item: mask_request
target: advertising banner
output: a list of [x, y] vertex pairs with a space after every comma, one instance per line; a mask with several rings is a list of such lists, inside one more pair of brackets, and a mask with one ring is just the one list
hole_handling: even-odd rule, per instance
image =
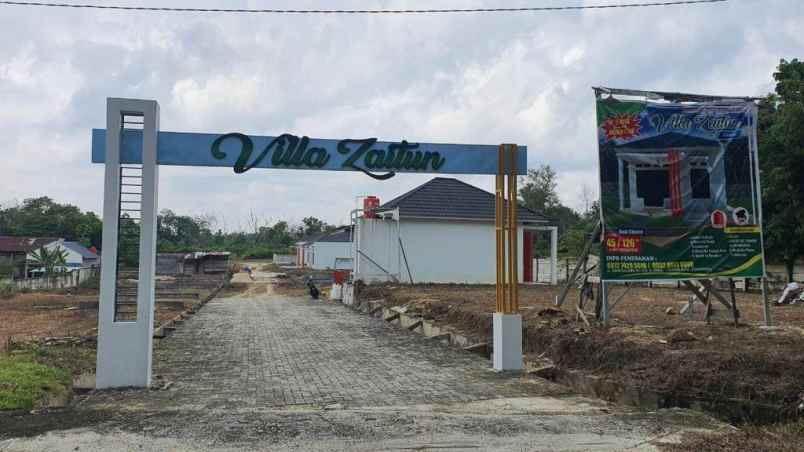
[[597, 99], [597, 111], [601, 189], [601, 210], [604, 232], [601, 248], [601, 277], [607, 280], [638, 280], [689, 279], [715, 277], [761, 277], [764, 273], [761, 227], [761, 212], [755, 131], [756, 107], [751, 101], [733, 101], [690, 103], [666, 103], [618, 100], [611, 97]]

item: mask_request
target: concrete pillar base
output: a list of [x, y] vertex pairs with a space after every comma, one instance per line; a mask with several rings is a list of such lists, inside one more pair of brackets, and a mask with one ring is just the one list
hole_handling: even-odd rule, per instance
[[346, 305], [350, 305], [354, 304], [354, 284], [344, 284], [343, 287], [341, 297], [341, 302]]
[[522, 370], [523, 366], [522, 339], [522, 319], [520, 314], [513, 314], [493, 313], [493, 369], [499, 371]]

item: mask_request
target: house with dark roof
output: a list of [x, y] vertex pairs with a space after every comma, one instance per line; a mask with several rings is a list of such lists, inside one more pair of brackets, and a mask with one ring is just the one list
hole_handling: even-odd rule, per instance
[[329, 269], [352, 269], [352, 229], [349, 225], [332, 231], [315, 234], [297, 243], [297, 263], [301, 266], [320, 270]]
[[0, 269], [8, 269], [12, 277], [17, 278], [23, 277], [27, 272], [28, 255], [32, 252], [50, 243], [57, 242], [59, 238], [35, 237], [0, 236]]
[[65, 251], [67, 255], [66, 257], [67, 267], [74, 268], [81, 268], [96, 267], [100, 266], [100, 256], [95, 252], [77, 242], [71, 241], [63, 241], [60, 244]]
[[16, 278], [24, 277], [30, 271], [36, 269], [35, 259], [33, 257], [33, 253], [42, 248], [52, 251], [56, 249], [61, 249], [65, 256], [65, 270], [76, 268], [96, 267], [100, 265], [100, 256], [82, 245], [80, 243], [52, 237], [30, 237], [0, 236], [0, 266], [12, 269], [12, 276]]
[[[454, 178], [437, 177], [381, 205], [356, 220], [354, 236], [355, 278], [370, 282], [381, 281], [490, 284], [495, 282], [496, 274], [495, 196], [491, 193]], [[551, 238], [551, 257], [554, 266], [557, 254], [557, 228], [555, 222], [540, 213], [518, 205], [519, 276], [522, 282], [533, 282], [533, 242], [536, 231], [549, 231]]]

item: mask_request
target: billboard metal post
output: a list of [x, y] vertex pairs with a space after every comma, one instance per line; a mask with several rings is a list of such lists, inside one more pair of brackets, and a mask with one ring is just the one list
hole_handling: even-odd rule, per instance
[[600, 284], [601, 304], [600, 319], [603, 326], [608, 326], [609, 320], [609, 314], [608, 293], [609, 289], [608, 284], [605, 280], [601, 280]]
[[[752, 166], [754, 171], [752, 175], [755, 179], [754, 185], [756, 188], [756, 210], [758, 217], [757, 222], [762, 229], [764, 225], [762, 203], [762, 192], [759, 163], [758, 158], [758, 140], [757, 134], [758, 124], [758, 107], [755, 103], [753, 107], [753, 118], [754, 124], [752, 136], [753, 147], [757, 152], [749, 154], [753, 164]], [[767, 283], [767, 272], [764, 251], [762, 256], [763, 266], [763, 274], [761, 278], [761, 286], [763, 301], [763, 311], [765, 326], [772, 327], [772, 321]], [[760, 233], [760, 240], [763, 251], [764, 249], [764, 235]]]

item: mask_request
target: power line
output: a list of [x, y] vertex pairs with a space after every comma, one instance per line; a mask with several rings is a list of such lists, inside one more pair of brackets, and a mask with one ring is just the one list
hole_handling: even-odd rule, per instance
[[729, 0], [685, 0], [629, 3], [602, 5], [595, 5], [539, 7], [445, 9], [241, 9], [158, 7], [58, 3], [15, 1], [8, 1], [0, 0], [0, 5], [90, 9], [128, 11], [165, 12], [220, 13], [294, 14], [412, 14], [445, 13], [485, 13], [508, 12], [534, 12], [557, 11], [589, 10], [687, 5], [721, 3]]

